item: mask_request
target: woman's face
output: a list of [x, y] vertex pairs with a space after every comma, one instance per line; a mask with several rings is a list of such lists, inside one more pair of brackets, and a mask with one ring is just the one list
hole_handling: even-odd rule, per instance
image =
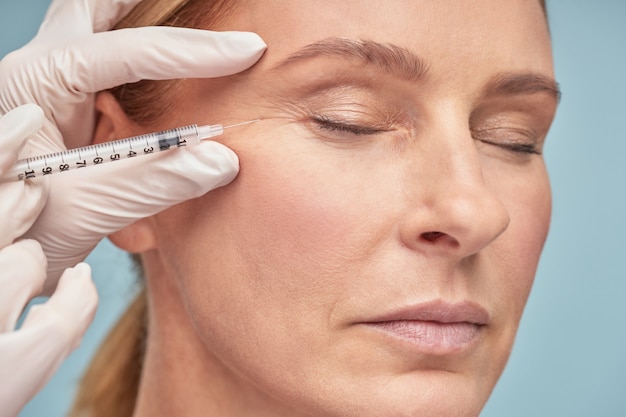
[[219, 139], [240, 157], [241, 172], [232, 184], [169, 210], [154, 219], [159, 274], [176, 283], [177, 301], [183, 305], [210, 358], [240, 387], [253, 387], [262, 396], [310, 415], [397, 416], [453, 416], [478, 415], [508, 358], [550, 222], [550, 188], [541, 152], [557, 103], [548, 31], [538, 0], [348, 2], [291, 0], [267, 0], [242, 6], [214, 29], [257, 31], [269, 46], [259, 64], [243, 74], [218, 80], [186, 80], [180, 88], [175, 113], [162, 127], [191, 123], [233, 123], [259, 118], [257, 123], [229, 131]]

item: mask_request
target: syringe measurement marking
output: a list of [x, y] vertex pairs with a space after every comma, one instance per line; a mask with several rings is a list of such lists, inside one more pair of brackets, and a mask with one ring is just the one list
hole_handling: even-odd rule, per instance
[[111, 160], [111, 161], [115, 161], [119, 159], [119, 153], [118, 155], [115, 149], [115, 145], [113, 142], [111, 145], [113, 152], [114, 153], [109, 156]]
[[52, 168], [48, 166], [48, 164], [46, 156], [44, 156], [43, 160], [44, 164], [44, 168], [42, 168], [42, 175], [47, 175], [52, 173]]
[[[27, 158], [17, 161], [12, 171], [6, 172], [1, 181], [32, 179], [38, 176], [96, 165], [106, 162], [139, 156], [141, 151], [134, 151], [136, 144], [139, 148], [143, 144], [143, 155], [159, 152], [188, 145], [187, 138], [194, 143], [223, 133], [224, 129], [256, 122], [259, 120], [254, 120], [224, 127], [220, 125], [207, 125], [203, 126], [191, 125], [154, 133], [146, 134], [104, 143]], [[126, 151], [124, 155], [119, 154]]]
[[129, 139], [128, 138], [128, 142], [130, 146], [130, 149], [128, 154], [128, 158], [136, 157], [137, 156], [137, 152], [133, 150], [133, 141]]

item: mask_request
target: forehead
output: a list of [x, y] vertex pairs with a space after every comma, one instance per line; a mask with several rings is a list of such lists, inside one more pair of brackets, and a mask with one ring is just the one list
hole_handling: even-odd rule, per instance
[[363, 0], [348, 1], [322, 0], [255, 0], [241, 2], [232, 15], [216, 30], [249, 30], [260, 34], [269, 46], [263, 61], [268, 65], [272, 65], [305, 46], [327, 38], [343, 38], [365, 40], [396, 45], [409, 50], [420, 56], [432, 71], [448, 78], [452, 70], [458, 75], [460, 69], [472, 74], [487, 70], [495, 72], [536, 72], [552, 75], [552, 62], [549, 36], [544, 14], [539, 0], [475, 0], [469, 1], [447, 0], [391, 0], [386, 2]]

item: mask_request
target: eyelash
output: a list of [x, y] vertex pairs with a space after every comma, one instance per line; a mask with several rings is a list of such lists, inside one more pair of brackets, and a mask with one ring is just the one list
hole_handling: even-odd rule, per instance
[[[313, 122], [317, 124], [321, 128], [329, 131], [350, 133], [356, 136], [365, 135], [374, 135], [380, 133], [387, 132], [388, 130], [342, 122], [334, 120], [321, 116], [312, 117]], [[541, 155], [542, 153], [535, 144], [519, 143], [512, 143], [508, 144], [489, 141], [484, 139], [476, 138], [476, 139], [483, 143], [501, 148], [518, 154], [537, 155]]]
[[479, 141], [489, 145], [496, 146], [512, 152], [523, 154], [530, 154], [541, 155], [542, 153], [535, 145], [531, 144], [505, 144], [493, 142], [488, 141], [479, 139]]
[[535, 143], [513, 142], [506, 143], [506, 142], [493, 141], [480, 136], [488, 132], [489, 130], [484, 131], [471, 131], [474, 139], [483, 143], [501, 148], [505, 150], [513, 152], [518, 154], [533, 155], [540, 155], [543, 153], [541, 151]]
[[363, 135], [374, 135], [388, 131], [388, 130], [342, 122], [334, 120], [321, 116], [312, 117], [312, 121], [318, 125], [322, 129], [338, 132], [343, 132], [352, 134], [356, 136]]

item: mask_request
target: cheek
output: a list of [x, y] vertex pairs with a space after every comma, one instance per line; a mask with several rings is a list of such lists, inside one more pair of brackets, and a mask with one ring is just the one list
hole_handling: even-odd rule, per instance
[[[256, 158], [248, 158], [238, 186], [239, 191], [246, 206], [241, 214], [248, 217], [246, 227], [259, 232], [245, 235], [248, 244], [257, 245], [256, 239], [271, 239], [264, 249], [281, 252], [287, 251], [297, 256], [317, 258], [316, 253], [327, 251], [337, 247], [359, 220], [357, 212], [342, 206], [341, 197], [337, 183], [343, 180], [333, 178], [333, 173], [313, 170], [310, 161], [303, 162], [297, 157], [274, 164], [267, 164], [267, 159], [262, 157]], [[262, 231], [272, 231], [269, 235], [258, 233]]]
[[[348, 203], [351, 199], [347, 188], [343, 185], [349, 180], [334, 172], [313, 167], [316, 161], [299, 161], [299, 158], [284, 161], [271, 169], [264, 165], [263, 158], [255, 160], [249, 159], [247, 176], [241, 179], [241, 189], [252, 213], [249, 226], [260, 231], [271, 231], [270, 235], [259, 233], [248, 235], [251, 239], [247, 243], [257, 246], [256, 237], [266, 241], [265, 249], [275, 252], [285, 252], [308, 263], [331, 259], [340, 254], [347, 257], [354, 256], [359, 249], [351, 246], [348, 242], [358, 240], [363, 231], [362, 226], [365, 222], [361, 208]], [[263, 173], [267, 177], [259, 178], [257, 173]], [[268, 237], [273, 241], [267, 242]]]
[[[226, 144], [238, 154], [241, 166], [240, 173], [233, 183], [174, 209], [186, 213], [165, 227], [173, 239], [178, 239], [179, 245], [170, 244], [162, 252], [181, 284], [183, 300], [201, 336], [210, 350], [247, 374], [270, 385], [293, 374], [293, 370], [324, 368], [328, 358], [316, 360], [327, 348], [336, 323], [330, 319], [334, 307], [363, 284], [359, 276], [371, 266], [371, 255], [388, 236], [396, 209], [389, 202], [401, 187], [391, 187], [390, 175], [382, 175], [393, 168], [363, 169], [372, 165], [370, 158], [321, 146], [284, 133], [273, 138], [254, 137], [255, 143], [230, 142]], [[256, 352], [270, 367], [249, 358], [249, 346], [255, 346]], [[303, 381], [293, 380], [293, 388]], [[170, 214], [162, 220], [176, 217]]]
[[505, 276], [500, 276], [498, 281], [499, 299], [505, 300], [515, 320], [519, 320], [521, 316], [533, 283], [540, 256], [548, 233], [551, 215], [551, 194], [548, 177], [543, 161], [538, 160], [535, 168], [528, 170], [533, 174], [522, 176], [510, 176], [507, 183], [494, 184], [511, 214], [511, 222], [506, 232], [493, 245], [493, 253], [498, 255], [497, 262]]
[[335, 149], [308, 139], [302, 140], [293, 135], [282, 134], [283, 140], [267, 138], [269, 146], [245, 147], [236, 150], [241, 159], [241, 172], [233, 187], [233, 199], [239, 201], [240, 209], [230, 215], [236, 217], [241, 237], [239, 250], [246, 254], [246, 258], [265, 265], [270, 261], [283, 270], [289, 270], [305, 277], [315, 275], [317, 280], [324, 279], [324, 271], [336, 276], [327, 285], [341, 285], [335, 274], [355, 270], [377, 246], [396, 215], [398, 208], [388, 203], [399, 194], [400, 186], [390, 187], [392, 168], [373, 164], [369, 154]]
[[481, 299], [493, 308], [493, 322], [491, 328], [491, 335], [493, 342], [493, 350], [489, 355], [489, 362], [494, 370], [491, 375], [499, 376], [510, 354], [524, 309], [533, 284], [537, 266], [549, 227], [551, 211], [551, 196], [548, 178], [542, 163], [535, 169], [531, 169], [523, 175], [504, 175], [500, 168], [495, 172], [490, 164], [486, 162], [484, 172], [489, 188], [495, 192], [506, 207], [511, 219], [507, 230], [494, 241], [484, 250], [483, 259], [487, 278], [478, 281], [474, 289], [476, 299]]
[[175, 247], [171, 244], [163, 252], [175, 269], [191, 299], [209, 315], [222, 309], [248, 315], [252, 310], [260, 311], [286, 326], [300, 327], [299, 319], [322, 324], [327, 322], [328, 306], [333, 305], [341, 295], [360, 285], [358, 277], [372, 262], [372, 255], [388, 237], [398, 216], [399, 206], [388, 202], [398, 200], [403, 185], [392, 181], [398, 174], [392, 164], [372, 164], [374, 152], [354, 152], [332, 148], [315, 140], [303, 139], [288, 128], [271, 130], [275, 135], [271, 137], [258, 136], [226, 142], [240, 157], [241, 170], [234, 182], [203, 197], [182, 205], [179, 209], [189, 214], [169, 217], [186, 218], [172, 223], [167, 227], [171, 239], [185, 240]]

